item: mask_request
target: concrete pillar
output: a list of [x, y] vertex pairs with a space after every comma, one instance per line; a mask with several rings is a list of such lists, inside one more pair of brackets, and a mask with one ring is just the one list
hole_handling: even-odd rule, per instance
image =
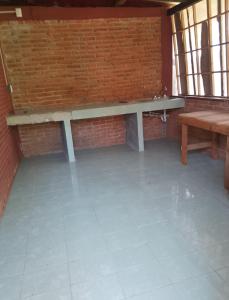
[[73, 142], [72, 134], [71, 125], [70, 119], [66, 119], [63, 121], [63, 125], [65, 137], [66, 148], [68, 156], [69, 163], [70, 162], [75, 162], [75, 158]]
[[135, 113], [126, 115], [126, 140], [128, 145], [133, 149], [140, 152], [144, 151], [144, 142], [143, 125], [143, 121], [142, 112], [139, 112]]

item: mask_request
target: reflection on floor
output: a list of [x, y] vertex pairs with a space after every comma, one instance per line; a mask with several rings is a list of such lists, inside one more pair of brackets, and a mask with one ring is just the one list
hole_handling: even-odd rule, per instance
[[189, 154], [189, 164], [186, 168], [179, 163], [179, 145], [172, 141], [161, 140], [147, 143], [145, 152], [139, 154], [124, 146], [79, 152], [77, 163], [69, 165], [61, 155], [48, 156], [24, 160], [18, 172], [4, 217], [0, 224], [0, 299], [9, 300], [141, 300], [207, 300], [229, 300], [229, 196], [223, 188], [223, 161], [212, 161], [208, 156], [200, 153]]

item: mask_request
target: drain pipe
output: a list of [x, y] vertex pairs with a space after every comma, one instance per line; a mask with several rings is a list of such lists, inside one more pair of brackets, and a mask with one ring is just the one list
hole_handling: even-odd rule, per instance
[[161, 113], [153, 112], [144, 113], [144, 116], [153, 117], [159, 118], [161, 120], [162, 124], [161, 133], [164, 138], [166, 135], [167, 128], [168, 114], [166, 113], [166, 109], [164, 109], [162, 115]]
[[168, 118], [168, 114], [166, 113], [166, 109], [164, 109], [162, 114], [156, 112], [152, 112], [144, 113], [144, 116], [153, 117], [155, 117], [160, 118], [163, 123], [167, 123]]
[[166, 112], [166, 108], [165, 110], [164, 108], [163, 113], [161, 116], [161, 121], [164, 123], [168, 122], [167, 121], [168, 116]]
[[161, 116], [162, 126], [162, 134], [164, 138], [167, 134], [167, 122], [168, 116], [166, 112], [166, 108], [165, 110], [164, 108], [163, 113]]

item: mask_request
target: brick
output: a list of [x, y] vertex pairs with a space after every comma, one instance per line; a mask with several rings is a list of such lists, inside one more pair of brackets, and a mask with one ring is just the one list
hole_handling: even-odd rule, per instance
[[[141, 99], [151, 97], [161, 90], [162, 63], [161, 54], [161, 17], [146, 17], [144, 18], [119, 18], [84, 20], [18, 21], [0, 23], [0, 29], [1, 41], [7, 66], [7, 71], [14, 88], [13, 99], [13, 105], [16, 112], [44, 109], [62, 109], [84, 105], [107, 103], [116, 101]], [[108, 118], [99, 120], [94, 125], [94, 120], [81, 121], [73, 124], [73, 135], [75, 147], [81, 148], [107, 146], [115, 144], [125, 143], [125, 127], [123, 118]], [[22, 151], [25, 156], [35, 155], [63, 151], [61, 129], [59, 124], [46, 124], [42, 125], [21, 126], [19, 130]], [[157, 120], [144, 121], [146, 139], [161, 137], [161, 127]]]
[[7, 91], [3, 74], [2, 66], [0, 63], [0, 217], [6, 205], [8, 197], [13, 180], [15, 174], [19, 163], [20, 158], [19, 147], [18, 135], [17, 130], [8, 128], [6, 122], [6, 117], [12, 110], [12, 105], [11, 100]]

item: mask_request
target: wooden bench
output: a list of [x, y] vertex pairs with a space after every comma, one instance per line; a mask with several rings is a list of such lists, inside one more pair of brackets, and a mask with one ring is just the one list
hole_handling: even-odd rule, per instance
[[[226, 155], [224, 177], [224, 185], [226, 189], [229, 189], [229, 112], [215, 111], [198, 111], [200, 112], [183, 113], [179, 115], [179, 120], [181, 124], [182, 131], [181, 142], [181, 161], [183, 164], [187, 164], [187, 152], [191, 150], [201, 149], [211, 147], [211, 154], [213, 159], [217, 159], [218, 156], [217, 151], [218, 138], [218, 134], [222, 134], [227, 136], [226, 151]], [[212, 132], [212, 137], [210, 141], [205, 142], [201, 142], [190, 144], [188, 142], [188, 130], [189, 126], [198, 128], [206, 130]]]

